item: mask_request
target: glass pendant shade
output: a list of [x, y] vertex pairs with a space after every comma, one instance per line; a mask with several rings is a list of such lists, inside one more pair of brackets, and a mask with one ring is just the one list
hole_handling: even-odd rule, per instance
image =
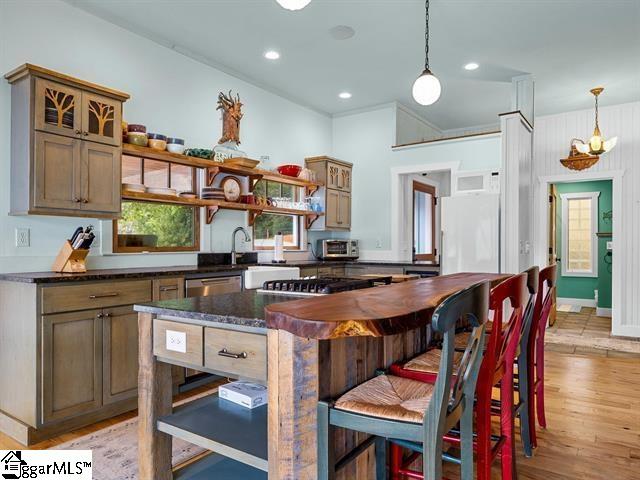
[[600, 155], [609, 151], [614, 148], [617, 142], [617, 136], [608, 140], [604, 139], [599, 128], [598, 101], [598, 97], [605, 88], [599, 87], [591, 90], [591, 92], [595, 97], [595, 126], [593, 134], [588, 143], [578, 143], [575, 145], [578, 152], [590, 155]]
[[428, 70], [424, 70], [420, 76], [416, 80], [413, 85], [412, 92], [415, 101], [420, 104], [426, 106], [431, 105], [439, 99], [441, 92], [441, 85], [439, 80]]
[[311, 0], [277, 0], [278, 4], [285, 9], [294, 11], [303, 9], [305, 7], [309, 4]]

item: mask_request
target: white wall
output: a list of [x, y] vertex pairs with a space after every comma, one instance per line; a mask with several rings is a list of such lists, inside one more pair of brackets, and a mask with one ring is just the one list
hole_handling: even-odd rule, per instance
[[[95, 17], [58, 0], [36, 2], [4, 1], [0, 3], [0, 70], [2, 74], [26, 62], [42, 66], [86, 80], [128, 92], [132, 98], [124, 105], [124, 119], [131, 123], [145, 123], [151, 131], [185, 138], [187, 145], [209, 148], [216, 144], [221, 132], [221, 123], [216, 107], [217, 93], [231, 89], [239, 92], [245, 106], [241, 130], [242, 148], [253, 158], [268, 154], [273, 164], [288, 163], [302, 164], [305, 156], [331, 154], [331, 118], [313, 111], [193, 60]], [[10, 217], [5, 213], [9, 211], [10, 85], [2, 80], [0, 90], [0, 271], [31, 270], [47, 270], [64, 239], [80, 224], [99, 223], [95, 220], [32, 216]], [[191, 264], [195, 262], [194, 254], [160, 254], [99, 257], [92, 253], [90, 267], [101, 267]], [[242, 212], [224, 211], [216, 215], [212, 228], [204, 227], [203, 244], [204, 249], [229, 250], [231, 228], [245, 224], [246, 213]], [[15, 248], [14, 230], [17, 226], [31, 228], [31, 248]]]
[[[615, 149], [601, 157], [598, 163], [586, 171], [591, 175], [609, 175], [613, 172], [623, 172], [620, 193], [616, 191], [614, 179], [614, 241], [613, 324], [613, 334], [640, 337], [640, 251], [640, 101], [614, 106], [600, 108], [600, 127], [606, 139], [618, 135], [618, 143]], [[569, 151], [569, 142], [574, 137], [588, 139], [593, 131], [594, 113], [591, 109], [535, 118], [533, 179], [562, 175], [567, 181], [580, 175], [563, 167], [558, 160], [566, 157]], [[535, 190], [535, 225], [539, 227], [547, 222], [546, 211], [541, 208], [545, 198], [537, 184]], [[547, 241], [541, 228], [538, 227], [536, 241], [536, 262], [541, 265], [545, 264]], [[620, 195], [620, 206], [615, 205], [616, 193]], [[619, 269], [620, 278], [616, 283], [616, 269]], [[620, 314], [616, 316], [616, 297]]]
[[394, 145], [405, 145], [410, 143], [419, 142], [439, 138], [444, 134], [439, 128], [429, 123], [409, 109], [400, 104], [396, 104], [396, 137]]
[[361, 240], [361, 257], [367, 259], [401, 259], [400, 246], [392, 239], [397, 233], [398, 218], [393, 218], [397, 213], [392, 212], [392, 204], [397, 205], [403, 200], [392, 198], [392, 169], [402, 168], [409, 169], [405, 173], [427, 171], [435, 164], [456, 164], [460, 170], [494, 170], [500, 168], [501, 148], [499, 135], [438, 142], [393, 149], [396, 132], [396, 105], [386, 105], [377, 109], [333, 118], [333, 146], [334, 156], [354, 163], [353, 184], [352, 223], [351, 237]]

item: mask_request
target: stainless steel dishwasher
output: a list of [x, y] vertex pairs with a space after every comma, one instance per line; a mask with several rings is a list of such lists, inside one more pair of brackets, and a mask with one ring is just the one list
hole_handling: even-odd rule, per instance
[[[227, 273], [223, 273], [216, 276], [216, 274], [209, 274], [204, 277], [200, 274], [197, 278], [187, 278], [185, 284], [186, 297], [208, 296], [212, 296], [242, 291], [242, 274], [230, 275]], [[184, 375], [184, 383], [178, 387], [180, 392], [187, 391], [197, 387], [220, 379], [221, 377], [207, 373], [187, 368], [185, 368]]]
[[242, 289], [242, 279], [241, 275], [236, 275], [232, 276], [222, 276], [206, 278], [191, 278], [186, 280], [186, 297], [218, 295], [227, 293], [240, 292]]

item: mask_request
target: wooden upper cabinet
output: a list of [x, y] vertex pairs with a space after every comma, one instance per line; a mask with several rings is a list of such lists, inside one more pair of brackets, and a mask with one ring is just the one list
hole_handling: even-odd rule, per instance
[[11, 173], [10, 214], [35, 214], [115, 218], [120, 214], [121, 150], [121, 132], [122, 104], [130, 97], [124, 93], [26, 63], [4, 76], [11, 85]]
[[56, 82], [40, 78], [35, 78], [34, 98], [35, 102], [34, 121], [34, 129], [71, 137], [77, 137], [81, 132], [81, 117], [82, 91], [78, 89]]
[[35, 183], [33, 204], [36, 208], [51, 209], [73, 209], [79, 206], [81, 194], [79, 190], [80, 182], [80, 141], [72, 138], [40, 132], [36, 132], [35, 139], [34, 184]]
[[95, 212], [108, 212], [119, 213], [121, 196], [120, 186], [121, 180], [121, 154], [119, 148], [91, 142], [82, 142], [81, 151], [81, 178], [80, 182], [81, 196], [81, 209]]
[[352, 164], [326, 156], [305, 158], [306, 167], [314, 171], [319, 181], [325, 182], [325, 187], [320, 189], [316, 195], [324, 195], [325, 216], [313, 223], [313, 230], [349, 230], [351, 226], [351, 202], [352, 180]]
[[122, 138], [121, 121], [121, 113], [122, 107], [120, 102], [107, 97], [90, 93], [83, 93], [82, 98], [82, 135], [84, 140], [103, 143], [115, 146], [120, 146]]

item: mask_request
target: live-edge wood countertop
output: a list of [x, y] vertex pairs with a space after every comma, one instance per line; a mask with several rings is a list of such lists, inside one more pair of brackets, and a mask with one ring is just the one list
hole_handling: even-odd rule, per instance
[[363, 290], [357, 290], [269, 305], [265, 308], [267, 328], [284, 330], [300, 337], [319, 339], [330, 339], [355, 336], [382, 336], [395, 334], [423, 326], [429, 323], [433, 312], [440, 303], [455, 292], [482, 281], [490, 281], [493, 287], [511, 275], [507, 274], [472, 273], [457, 273], [457, 274], [428, 278]]

